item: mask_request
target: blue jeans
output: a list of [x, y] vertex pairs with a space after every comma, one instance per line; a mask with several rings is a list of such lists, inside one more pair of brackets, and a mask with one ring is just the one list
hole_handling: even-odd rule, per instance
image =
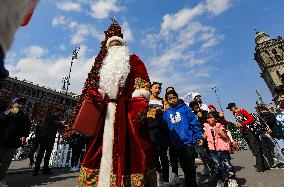
[[218, 180], [225, 181], [225, 178], [229, 177], [233, 177], [235, 174], [233, 167], [233, 166], [230, 161], [230, 156], [228, 151], [214, 151], [210, 150], [209, 153], [213, 161], [214, 169], [214, 171]]

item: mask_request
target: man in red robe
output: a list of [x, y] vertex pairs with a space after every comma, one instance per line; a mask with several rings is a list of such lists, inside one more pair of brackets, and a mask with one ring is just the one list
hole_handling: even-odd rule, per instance
[[154, 166], [152, 149], [149, 141], [146, 120], [146, 115], [150, 93], [148, 92], [150, 82], [147, 71], [143, 62], [134, 54], [131, 55], [122, 38], [117, 36], [113, 36], [108, 39], [106, 44], [108, 52], [102, 63], [99, 75], [99, 88], [91, 88], [88, 92], [88, 99], [92, 100], [97, 107], [106, 105], [104, 119], [98, 124], [94, 135], [84, 157], [80, 173], [78, 186], [97, 186], [102, 187], [127, 186], [131, 187], [140, 186], [152, 187], [156, 186], [156, 172]]

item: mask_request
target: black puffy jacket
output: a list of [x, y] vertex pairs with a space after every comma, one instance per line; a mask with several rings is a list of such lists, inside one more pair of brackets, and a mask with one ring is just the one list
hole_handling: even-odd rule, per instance
[[284, 139], [284, 137], [283, 133], [281, 129], [277, 124], [275, 115], [273, 113], [269, 112], [264, 112], [259, 115], [265, 120], [265, 121], [269, 127], [272, 131], [272, 133], [270, 134], [272, 138], [280, 139]]
[[20, 138], [23, 137], [28, 137], [30, 130], [31, 125], [28, 116], [21, 110], [15, 114], [11, 114], [7, 115], [8, 114], [2, 114], [0, 124], [0, 147], [15, 148], [21, 147], [21, 143]]

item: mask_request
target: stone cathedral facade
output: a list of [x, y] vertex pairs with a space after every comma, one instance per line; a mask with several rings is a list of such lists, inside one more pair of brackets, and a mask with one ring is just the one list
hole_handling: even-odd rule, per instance
[[254, 59], [258, 64], [261, 70], [260, 75], [264, 80], [270, 91], [274, 99], [273, 98], [274, 102], [276, 97], [273, 92], [273, 91], [276, 86], [284, 84], [284, 41], [282, 37], [278, 36], [277, 38], [273, 39], [270, 38], [269, 35], [263, 32], [258, 32], [257, 30], [256, 34], [255, 39], [256, 46], [255, 47]]

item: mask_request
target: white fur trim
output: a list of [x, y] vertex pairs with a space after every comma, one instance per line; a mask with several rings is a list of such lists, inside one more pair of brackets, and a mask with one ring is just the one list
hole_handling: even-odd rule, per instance
[[105, 94], [104, 90], [100, 89], [97, 90], [100, 92], [100, 93], [103, 99], [104, 99], [105, 95]]
[[136, 89], [132, 94], [132, 98], [137, 97], [144, 97], [149, 101], [150, 100], [150, 96], [151, 94], [148, 90], [144, 89]]
[[110, 37], [107, 41], [107, 43], [106, 44], [108, 50], [109, 48], [109, 46], [111, 42], [115, 40], [119, 41], [122, 45], [125, 45], [125, 43], [121, 37], [115, 36]]
[[108, 105], [107, 110], [104, 127], [103, 139], [102, 156], [100, 166], [100, 171], [98, 181], [98, 186], [101, 187], [109, 187], [110, 185], [110, 178], [112, 170], [112, 164], [113, 146], [114, 126], [115, 117], [116, 109], [116, 104], [111, 102]]

